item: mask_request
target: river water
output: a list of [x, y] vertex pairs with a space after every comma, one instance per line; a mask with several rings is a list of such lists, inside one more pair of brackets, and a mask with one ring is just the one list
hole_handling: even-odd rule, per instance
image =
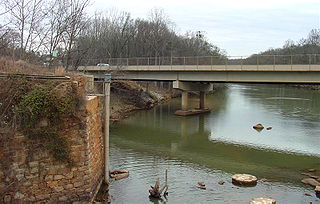
[[[320, 203], [320, 199], [315, 196], [314, 188], [301, 183], [303, 169], [310, 168], [320, 169], [320, 92], [281, 85], [245, 84], [227, 84], [224, 88], [220, 89], [207, 97], [207, 106], [213, 109], [210, 114], [185, 117], [180, 117], [173, 114], [180, 106], [180, 99], [174, 99], [167, 103], [146, 111], [139, 111], [128, 118], [112, 126], [110, 134], [110, 145], [111, 169], [125, 168], [130, 171], [130, 177], [115, 182], [110, 189], [113, 203], [249, 203], [250, 199], [256, 197], [270, 197], [276, 199], [278, 203]], [[148, 198], [150, 185], [154, 185], [157, 178], [164, 182], [165, 169], [168, 169], [168, 176], [169, 194], [166, 200], [153, 200]], [[231, 181], [232, 175], [238, 173], [247, 173], [255, 175], [260, 179], [256, 187], [242, 187], [234, 186]], [[266, 127], [272, 126], [271, 130], [256, 131], [251, 127], [259, 122]], [[206, 184], [207, 190], [202, 190], [195, 187], [200, 180]], [[195, 97], [190, 99], [190, 106], [196, 107], [199, 100]], [[225, 182], [224, 186], [218, 184], [220, 180]], [[312, 194], [308, 197], [305, 193]]]

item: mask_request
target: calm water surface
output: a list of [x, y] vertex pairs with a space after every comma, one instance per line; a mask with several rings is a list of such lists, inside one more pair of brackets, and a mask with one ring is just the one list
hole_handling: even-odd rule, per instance
[[[279, 203], [320, 203], [320, 199], [315, 196], [313, 188], [301, 183], [303, 169], [310, 168], [320, 169], [320, 92], [279, 85], [260, 85], [232, 84], [207, 97], [207, 104], [213, 111], [209, 114], [187, 117], [174, 116], [173, 114], [180, 106], [180, 100], [176, 99], [147, 111], [140, 111], [111, 127], [110, 142], [111, 169], [125, 168], [131, 172], [129, 178], [115, 182], [110, 190], [114, 203], [248, 203], [252, 197], [272, 197]], [[148, 191], [158, 177], [164, 182], [165, 169], [168, 169], [169, 195], [167, 199], [162, 200], [149, 200]], [[247, 173], [255, 175], [260, 179], [267, 178], [267, 182], [259, 181], [256, 187], [235, 187], [231, 182], [231, 176], [236, 173]], [[271, 126], [272, 130], [268, 131], [265, 129], [260, 132], [252, 129], [253, 124], [261, 123], [266, 127]], [[208, 190], [202, 190], [195, 187], [198, 181], [204, 181]], [[189, 106], [196, 107], [198, 103], [198, 98], [191, 98]], [[224, 185], [217, 184], [221, 180], [225, 181]], [[305, 196], [309, 192], [312, 196]]]

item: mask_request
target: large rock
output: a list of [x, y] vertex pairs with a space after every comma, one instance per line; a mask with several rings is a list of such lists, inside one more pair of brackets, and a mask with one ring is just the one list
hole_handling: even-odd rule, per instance
[[264, 127], [263, 125], [259, 123], [259, 124], [254, 125], [253, 128], [257, 130], [261, 130], [265, 128]]
[[303, 183], [308, 184], [315, 187], [318, 186], [320, 186], [320, 182], [312, 178], [304, 178], [304, 179], [300, 181]]
[[269, 198], [254, 198], [250, 200], [250, 204], [276, 204], [276, 200]]
[[236, 174], [232, 176], [232, 183], [237, 185], [246, 186], [255, 186], [257, 183], [257, 178], [255, 176], [247, 174]]

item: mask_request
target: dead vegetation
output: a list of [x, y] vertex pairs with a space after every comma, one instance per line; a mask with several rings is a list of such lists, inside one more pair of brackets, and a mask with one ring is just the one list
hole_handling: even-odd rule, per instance
[[155, 198], [161, 198], [162, 191], [163, 193], [164, 191], [163, 195], [165, 198], [168, 194], [168, 177], [167, 179], [168, 175], [168, 171], [166, 168], [165, 177], [165, 182], [164, 186], [160, 189], [160, 179], [158, 178], [156, 182], [155, 186], [151, 186], [151, 187], [150, 191], [149, 189], [150, 197]]
[[15, 61], [7, 57], [0, 57], [0, 73], [11, 74], [34, 74], [53, 75], [54, 73], [54, 69], [50, 69], [42, 67], [38, 65], [34, 65], [22, 60]]

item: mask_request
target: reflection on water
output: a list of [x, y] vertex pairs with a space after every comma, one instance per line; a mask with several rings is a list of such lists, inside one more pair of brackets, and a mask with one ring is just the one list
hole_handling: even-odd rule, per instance
[[[301, 177], [301, 169], [310, 168], [320, 168], [319, 128], [320, 116], [320, 94], [314, 91], [304, 90], [276, 85], [230, 85], [227, 89], [219, 91], [208, 97], [208, 106], [214, 110], [209, 114], [187, 117], [174, 116], [173, 114], [179, 107], [179, 99], [174, 100], [148, 111], [140, 111], [111, 128], [111, 165], [115, 168], [127, 168], [130, 172], [130, 177], [113, 184], [111, 191], [116, 203], [141, 203], [158, 202], [148, 198], [149, 185], [153, 185], [158, 176], [163, 180], [165, 169], [169, 169], [169, 203], [189, 203], [215, 201], [214, 203], [247, 203], [254, 196], [262, 196], [273, 197], [280, 203], [319, 203], [319, 199], [314, 196], [310, 197], [304, 196], [305, 191], [313, 194], [313, 189], [300, 183]], [[259, 182], [255, 188], [239, 188], [231, 184], [231, 175], [235, 173], [248, 173], [253, 174], [260, 178], [267, 178], [272, 182]], [[273, 126], [272, 130], [258, 132], [252, 129], [252, 124], [261, 123], [266, 126]], [[194, 187], [198, 181], [204, 181], [207, 185], [208, 190], [204, 191]], [[197, 99], [191, 99], [191, 105], [198, 105]], [[218, 180], [223, 180], [227, 183], [222, 186], [218, 184]]]
[[[233, 85], [228, 89], [227, 94], [226, 107], [222, 110], [216, 108], [212, 114], [216, 117], [211, 117], [210, 125], [211, 139], [214, 140], [263, 148], [276, 150], [315, 155], [320, 156], [320, 142], [319, 137], [320, 129], [319, 125], [320, 115], [320, 109], [319, 105], [320, 99], [320, 94], [316, 92], [308, 90], [304, 90], [276, 85], [246, 85], [245, 88], [241, 85]], [[271, 131], [254, 132], [249, 127], [260, 122], [265, 126], [273, 126]], [[277, 100], [271, 100], [269, 99], [277, 97]], [[214, 100], [215, 95], [210, 97]]]

